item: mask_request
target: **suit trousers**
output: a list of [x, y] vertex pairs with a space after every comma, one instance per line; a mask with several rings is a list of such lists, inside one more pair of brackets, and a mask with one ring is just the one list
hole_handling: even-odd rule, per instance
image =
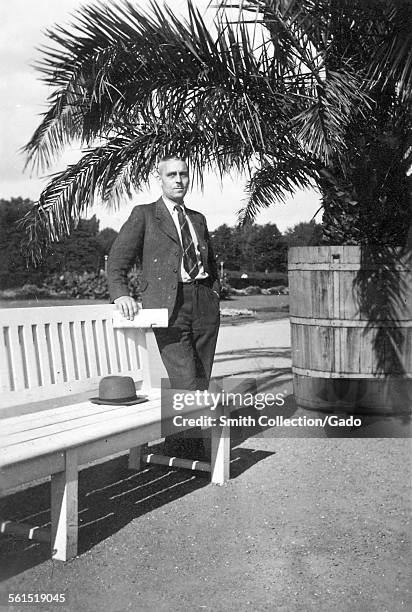
[[161, 357], [167, 371], [170, 382], [172, 388], [188, 390], [204, 390], [208, 388], [211, 374], [220, 322], [219, 297], [211, 288], [209, 281], [205, 279], [204, 281], [195, 281], [191, 283], [179, 283], [175, 306], [167, 328], [155, 328], [154, 331]]

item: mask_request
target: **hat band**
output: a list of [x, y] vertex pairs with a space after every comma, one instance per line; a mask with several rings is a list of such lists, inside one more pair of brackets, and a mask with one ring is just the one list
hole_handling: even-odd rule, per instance
[[100, 401], [104, 401], [110, 403], [121, 403], [130, 401], [138, 399], [136, 393], [135, 395], [126, 397], [109, 399], [105, 398], [99, 398]]

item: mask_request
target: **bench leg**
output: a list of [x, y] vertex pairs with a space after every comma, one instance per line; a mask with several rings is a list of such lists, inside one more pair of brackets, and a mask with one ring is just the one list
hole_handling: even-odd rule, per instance
[[[211, 481], [213, 484], [222, 485], [228, 481], [230, 476], [230, 425], [214, 425], [211, 429]], [[228, 416], [229, 412], [224, 411], [225, 416]]]
[[52, 475], [51, 482], [51, 546], [53, 559], [65, 561], [77, 555], [78, 527], [78, 475], [77, 454], [76, 449], [66, 450], [65, 456], [66, 460], [65, 471]]
[[141, 466], [141, 462], [142, 448], [141, 446], [132, 447], [129, 451], [128, 468], [132, 470], [140, 470]]

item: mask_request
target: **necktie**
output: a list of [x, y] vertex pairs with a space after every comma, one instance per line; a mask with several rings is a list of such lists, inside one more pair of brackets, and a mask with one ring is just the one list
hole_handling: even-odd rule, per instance
[[198, 261], [195, 248], [188, 223], [186, 215], [182, 206], [176, 204], [175, 207], [178, 213], [178, 218], [181, 232], [183, 251], [183, 265], [189, 276], [193, 279], [198, 275], [199, 270]]

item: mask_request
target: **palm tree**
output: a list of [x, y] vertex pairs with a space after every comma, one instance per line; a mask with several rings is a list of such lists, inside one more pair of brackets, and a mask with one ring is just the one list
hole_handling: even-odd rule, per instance
[[411, 214], [407, 177], [412, 81], [411, 35], [407, 25], [410, 11], [408, 0], [270, 0], [251, 0], [240, 3], [222, 2], [212, 29], [189, 0], [187, 20], [177, 17], [170, 7], [159, 8], [154, 1], [148, 14], [126, 0], [109, 5], [98, 3], [80, 9], [70, 29], [57, 26], [47, 34], [53, 44], [45, 49], [40, 68], [45, 82], [54, 88], [47, 113], [25, 149], [29, 165], [44, 172], [65, 147], [78, 140], [86, 149], [80, 161], [53, 177], [24, 222], [32, 258], [38, 261], [49, 244], [66, 234], [97, 197], [114, 204], [148, 181], [159, 157], [171, 151], [190, 158], [193, 172], [201, 185], [204, 170], [215, 170], [221, 175], [234, 170], [247, 173], [247, 201], [239, 216], [242, 221], [253, 219], [257, 211], [299, 188], [317, 184], [323, 196], [325, 237], [336, 242], [404, 241]]

